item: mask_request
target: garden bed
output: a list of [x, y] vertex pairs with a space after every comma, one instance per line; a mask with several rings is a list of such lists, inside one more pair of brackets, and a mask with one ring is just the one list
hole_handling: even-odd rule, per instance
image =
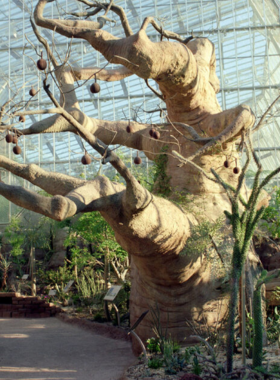
[[[209, 355], [201, 348], [201, 355], [198, 360], [198, 364], [194, 364], [192, 356], [190, 359], [176, 374], [166, 374], [167, 366], [165, 365], [157, 369], [150, 368], [148, 364], [144, 364], [143, 359], [136, 365], [129, 367], [125, 372], [121, 380], [180, 380], [219, 379], [276, 379], [280, 378], [280, 351], [275, 344], [265, 348], [265, 359], [263, 363], [263, 370], [267, 369], [275, 374], [272, 376], [265, 375], [260, 372], [255, 371], [251, 369], [252, 359], [246, 359], [246, 366], [242, 366], [242, 355], [238, 354], [234, 355], [234, 371], [230, 374], [225, 374], [226, 364], [226, 357], [225, 350], [222, 350], [217, 356], [217, 364], [215, 367], [211, 356]], [[224, 373], [213, 373], [224, 368]], [[151, 355], [148, 355], [148, 360], [151, 361]]]

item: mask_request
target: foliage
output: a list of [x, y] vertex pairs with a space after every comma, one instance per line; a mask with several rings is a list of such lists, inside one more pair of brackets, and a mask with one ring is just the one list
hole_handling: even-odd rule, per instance
[[202, 312], [199, 320], [186, 320], [187, 325], [193, 333], [195, 335], [200, 337], [209, 343], [212, 347], [224, 345], [224, 336], [225, 324], [227, 320], [227, 315], [221, 321], [220, 315], [222, 310], [224, 306], [224, 301], [220, 300], [218, 303], [216, 309], [216, 317], [215, 322], [209, 323], [204, 313]]
[[12, 263], [13, 262], [8, 261], [0, 252], [0, 267], [1, 281], [0, 290], [5, 290], [7, 283], [8, 273], [11, 267]]
[[168, 145], [162, 146], [161, 153], [155, 158], [154, 163], [155, 163], [154, 168], [154, 185], [153, 189], [157, 194], [163, 196], [163, 197], [167, 197], [169, 196], [171, 192], [171, 188], [170, 183], [171, 176], [168, 176], [166, 172], [168, 160], [167, 152], [169, 148]]
[[[255, 325], [254, 320], [250, 313], [247, 313], [246, 318], [246, 340], [245, 344], [247, 356], [250, 358], [252, 358], [253, 352], [254, 334]], [[240, 345], [242, 345], [241, 338], [240, 340]]]
[[279, 374], [280, 372], [280, 364], [276, 363], [272, 363], [274, 364], [271, 364], [270, 369], [270, 373], [272, 373]]
[[194, 356], [193, 359], [193, 366], [192, 371], [194, 374], [199, 376], [202, 372], [202, 368], [201, 365], [198, 360], [197, 356]]
[[189, 363], [191, 358], [197, 353], [200, 354], [200, 351], [198, 346], [189, 346], [191, 347], [187, 347], [186, 346], [184, 355], [186, 363]]
[[161, 367], [162, 367], [163, 362], [161, 361], [163, 360], [157, 357], [152, 357], [154, 358], [149, 359], [148, 363], [148, 367], [153, 369], [157, 369]]
[[25, 213], [21, 218], [16, 216], [11, 219], [11, 223], [6, 227], [4, 233], [5, 241], [12, 246], [11, 254], [15, 257], [20, 256], [23, 252], [24, 249], [29, 249], [32, 247], [36, 248], [40, 248], [48, 250], [50, 249], [50, 238], [49, 234], [50, 224], [49, 219], [43, 216], [36, 220], [36, 226], [33, 218], [31, 213]]
[[184, 367], [185, 361], [184, 357], [177, 352], [178, 350], [178, 345], [173, 341], [170, 339], [163, 341], [164, 350], [163, 348], [163, 360], [165, 364], [166, 367], [165, 372], [167, 374], [175, 374], [179, 371]]
[[76, 287], [79, 293], [85, 298], [93, 297], [96, 293], [100, 291], [100, 289], [99, 282], [96, 282], [94, 278], [94, 272], [91, 268], [90, 270], [84, 270], [81, 275], [77, 278], [76, 283], [77, 281]]
[[67, 267], [65, 263], [64, 267], [59, 267], [58, 270], [51, 270], [45, 271], [41, 269], [38, 269], [37, 274], [38, 281], [45, 285], [46, 286], [52, 287], [59, 286], [62, 290], [65, 286], [74, 276], [72, 269]]
[[[31, 247], [45, 249], [47, 258], [47, 253], [51, 250], [50, 227], [53, 223], [49, 221], [46, 217], [39, 216], [34, 217], [31, 212], [23, 211], [22, 213], [16, 216], [12, 217], [10, 224], [4, 229], [3, 240], [5, 244], [10, 246], [9, 251], [6, 255], [5, 259], [11, 262], [11, 266], [13, 266], [13, 269], [21, 278], [23, 273], [22, 267], [28, 263], [28, 259], [25, 253], [30, 251]], [[19, 282], [15, 282], [12, 286], [19, 290], [20, 285]]]
[[272, 198], [269, 205], [265, 210], [262, 220], [261, 226], [264, 227], [272, 238], [276, 239], [280, 238], [280, 188], [275, 187], [275, 192], [272, 196]]
[[153, 306], [150, 305], [149, 309], [151, 313], [153, 330], [159, 343], [160, 350], [163, 355], [164, 351], [164, 342], [168, 340], [167, 333], [168, 324], [167, 322], [167, 327], [164, 329], [162, 328], [160, 314], [160, 310], [158, 304], [157, 304]]
[[23, 245], [25, 241], [25, 236], [22, 230], [21, 225], [20, 219], [16, 217], [12, 217], [10, 224], [5, 228], [4, 235], [5, 241], [12, 246], [11, 253], [12, 256], [17, 257], [23, 254]]
[[212, 247], [212, 239], [217, 236], [219, 237], [219, 232], [223, 226], [225, 221], [224, 217], [219, 217], [216, 221], [212, 222], [208, 220], [204, 220], [197, 225], [192, 226], [191, 236], [187, 241], [185, 248], [181, 252], [182, 255], [192, 254], [196, 254], [198, 255], [203, 253], [208, 250], [211, 245]]
[[[69, 247], [72, 255], [72, 262], [78, 265], [78, 269], [81, 269], [84, 265], [96, 263], [96, 259], [102, 258], [107, 252], [109, 250], [111, 259], [116, 255], [118, 259], [125, 260], [127, 256], [126, 251], [122, 249], [118, 243], [116, 242], [113, 230], [97, 211], [93, 213], [85, 213], [74, 222], [70, 226], [68, 238], [65, 240], [64, 245]], [[91, 244], [93, 248], [91, 253], [86, 247], [80, 248], [78, 242], [82, 240], [83, 244]]]
[[280, 314], [277, 306], [275, 306], [273, 315], [268, 317], [267, 320], [267, 336], [270, 343], [273, 343], [277, 341], [279, 342], [279, 347], [280, 345]]
[[280, 287], [275, 287], [277, 288], [273, 291], [272, 296], [274, 300], [280, 300]]
[[160, 352], [160, 346], [159, 339], [157, 338], [151, 337], [153, 338], [148, 339], [147, 342], [147, 349], [152, 353], [156, 353]]
[[[255, 373], [259, 374], [258, 375], [260, 374], [264, 377], [261, 377], [261, 378], [267, 379], [271, 379], [280, 378], [279, 373], [279, 367], [276, 363], [276, 365], [273, 366], [272, 364], [271, 368], [273, 369], [268, 372], [267, 368], [261, 367], [263, 366], [258, 366], [254, 368]], [[259, 376], [257, 377], [260, 378]], [[277, 371], [278, 369], [278, 373]]]
[[[257, 226], [265, 211], [264, 207], [257, 209], [260, 196], [263, 189], [275, 175], [279, 174], [280, 167], [273, 171], [260, 182], [260, 177], [262, 170], [262, 166], [252, 147], [252, 143], [249, 134], [248, 139], [244, 144], [246, 147], [247, 160], [238, 178], [238, 183], [236, 188], [225, 182], [222, 179], [212, 168], [211, 171], [217, 182], [221, 184], [227, 194], [231, 204], [231, 213], [225, 210], [225, 214], [232, 226], [234, 241], [232, 260], [232, 264], [230, 283], [231, 288], [229, 308], [228, 334], [227, 337], [227, 371], [232, 373], [233, 365], [234, 331], [234, 324], [236, 312], [239, 286], [239, 281], [244, 263], [250, 247], [252, 237]], [[247, 170], [252, 156], [258, 169], [255, 176], [251, 194], [247, 202], [241, 195], [241, 190], [244, 184], [245, 174]], [[240, 202], [243, 207], [240, 211]]]

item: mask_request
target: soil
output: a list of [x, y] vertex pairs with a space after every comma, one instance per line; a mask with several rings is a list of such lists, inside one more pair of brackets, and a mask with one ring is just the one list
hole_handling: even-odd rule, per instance
[[[165, 374], [165, 368], [153, 369], [149, 368], [148, 365], [143, 363], [143, 361], [138, 364], [130, 367], [126, 370], [122, 380], [180, 380], [185, 379], [194, 380], [195, 378], [193, 372], [193, 365], [191, 364], [187, 365], [179, 372], [175, 375], [169, 375]], [[269, 369], [273, 368], [273, 365], [278, 365], [280, 369], [280, 350], [276, 344], [265, 348], [266, 353], [264, 362], [263, 363], [263, 367]], [[237, 353], [234, 357], [234, 372], [240, 371], [240, 376], [232, 377], [227, 377], [229, 378], [242, 379], [246, 374], [246, 370], [242, 364], [242, 355]], [[225, 351], [219, 353], [217, 357], [217, 362], [221, 364], [225, 370], [226, 366], [226, 358]], [[215, 379], [215, 376], [209, 376], [209, 371], [203, 371], [200, 375], [200, 377], [196, 377], [196, 379], [200, 378], [205, 379]], [[246, 359], [247, 372], [252, 363], [252, 359]], [[203, 355], [206, 359], [211, 360], [211, 357], [206, 354]], [[186, 376], [186, 374], [192, 374], [192, 377]], [[276, 379], [276, 377], [270, 377], [270, 379]], [[279, 379], [280, 372], [279, 370], [278, 377]], [[209, 368], [209, 365], [204, 366]]]
[[[112, 339], [125, 340], [130, 340], [130, 335], [128, 335], [129, 328], [113, 326], [113, 322], [100, 323], [93, 321], [93, 315], [89, 314], [86, 309], [82, 312], [77, 313], [74, 308], [67, 307], [63, 309], [65, 312], [60, 314], [58, 318], [68, 323], [76, 325], [84, 329], [89, 330], [96, 334], [105, 336]], [[193, 373], [193, 364], [187, 364], [178, 372], [172, 376], [165, 373], [166, 367], [162, 367], [157, 369], [148, 368], [148, 365], [144, 361], [143, 353], [139, 358], [139, 362], [127, 368], [120, 380], [179, 380], [186, 379], [190, 380], [199, 379]], [[265, 347], [265, 359], [263, 362], [263, 367], [269, 369], [273, 368], [273, 365], [278, 365], [280, 369], [280, 349], [277, 343]], [[239, 371], [239, 375], [228, 378], [243, 379], [252, 364], [252, 359], [246, 359], [247, 369], [242, 364], [242, 355], [237, 353], [234, 357], [234, 372]], [[219, 350], [215, 349], [217, 353], [217, 361], [225, 370], [226, 366], [226, 359], [225, 348]], [[204, 358], [199, 360], [211, 360], [211, 358], [205, 350], [204, 346], [200, 345], [200, 351]], [[209, 372], [206, 370], [199, 375], [203, 379], [215, 379], [215, 377], [209, 377]], [[147, 360], [151, 359], [154, 355], [147, 353]], [[205, 368], [209, 367], [209, 363], [206, 363]], [[256, 379], [260, 379], [264, 377], [257, 376]], [[184, 353], [185, 348], [180, 350]], [[190, 374], [191, 376], [186, 376], [186, 374]], [[272, 377], [271, 379], [276, 379], [276, 377]], [[278, 378], [279, 378], [280, 372], [279, 370]], [[190, 362], [192, 363], [192, 358]]]

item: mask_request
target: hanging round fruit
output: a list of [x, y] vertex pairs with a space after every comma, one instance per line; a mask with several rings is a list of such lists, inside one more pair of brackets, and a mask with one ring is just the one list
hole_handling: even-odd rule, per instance
[[159, 139], [160, 137], [160, 132], [158, 131], [154, 131], [153, 136], [154, 139]]
[[153, 137], [153, 136], [156, 131], [154, 128], [151, 128], [149, 131], [150, 136]]
[[5, 138], [7, 143], [12, 143], [13, 141], [13, 135], [12, 134], [8, 134], [10, 133], [8, 132]]
[[134, 163], [137, 165], [138, 165], [142, 163], [142, 159], [139, 157], [139, 153], [137, 151], [137, 155], [134, 159]]
[[44, 71], [47, 67], [47, 62], [44, 58], [43, 60], [43, 52], [41, 52], [41, 57], [37, 62], [37, 68], [42, 71]]
[[13, 152], [15, 155], [19, 155], [21, 152], [21, 148], [17, 145], [13, 147]]
[[93, 83], [90, 87], [90, 91], [93, 93], [99, 93], [100, 91], [100, 85], [97, 83]]
[[239, 174], [240, 170], [240, 168], [238, 167], [234, 167], [233, 170], [234, 175], [235, 174]]
[[18, 142], [18, 138], [16, 134], [14, 134], [13, 137], [13, 141], [12, 142], [13, 144], [17, 144]]
[[32, 97], [34, 97], [36, 94], [37, 93], [35, 89], [32, 87], [29, 92], [29, 95]]
[[25, 116], [21, 115], [19, 118], [19, 122], [23, 122], [22, 123], [26, 121], [26, 120]]
[[91, 163], [91, 159], [88, 153], [87, 152], [87, 151], [84, 152], [86, 153], [82, 156], [81, 161], [83, 165], [89, 165]]
[[132, 127], [129, 123], [129, 125], [127, 125], [126, 129], [127, 133], [132, 133], [133, 129], [132, 131]]
[[230, 164], [228, 160], [226, 160], [223, 165], [224, 165], [225, 168], [229, 168]]
[[90, 91], [93, 93], [99, 93], [100, 91], [100, 85], [97, 83], [96, 78], [96, 74], [95, 77], [95, 81], [90, 87]]

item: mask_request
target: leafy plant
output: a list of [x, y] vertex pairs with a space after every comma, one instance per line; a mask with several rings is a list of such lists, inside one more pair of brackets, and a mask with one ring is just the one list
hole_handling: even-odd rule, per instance
[[280, 362], [279, 364], [277, 363], [273, 363], [272, 365], [271, 363], [270, 369], [270, 373], [272, 373], [279, 374], [280, 372]]
[[65, 286], [74, 276], [72, 269], [67, 267], [65, 264], [64, 267], [59, 267], [58, 270], [51, 270], [45, 271], [42, 269], [38, 269], [37, 273], [37, 277], [41, 283], [45, 285], [46, 286], [55, 287], [57, 284], [60, 288], [64, 288]]
[[269, 234], [272, 238], [276, 239], [280, 237], [280, 188], [275, 187], [275, 191], [276, 190], [272, 196], [269, 206], [266, 208], [263, 216], [261, 226], [266, 228]]
[[34, 219], [31, 213], [25, 212], [21, 217], [17, 216], [13, 217], [10, 224], [5, 228], [4, 235], [5, 239], [12, 247], [11, 254], [14, 256], [18, 256], [22, 254], [24, 249], [30, 249], [31, 247], [40, 248], [48, 250], [50, 249], [50, 224], [53, 223], [49, 221], [49, 219], [43, 216], [37, 219], [35, 224]]
[[[246, 316], [246, 341], [245, 343], [246, 351], [248, 358], [252, 358], [253, 352], [254, 334], [254, 319], [250, 313], [247, 313]], [[240, 339], [240, 346], [242, 345], [241, 338]]]
[[150, 359], [149, 359], [148, 363], [148, 367], [153, 369], [157, 369], [161, 367], [162, 367], [163, 364], [162, 359], [155, 357]]
[[272, 292], [273, 299], [278, 300], [280, 300], [280, 287], [276, 287], [275, 291], [273, 291], [273, 294]]
[[[101, 216], [100, 214], [95, 212], [96, 213], [85, 213], [77, 220], [71, 224], [68, 236], [64, 243], [65, 246], [70, 248], [72, 266], [77, 266], [78, 271], [82, 270], [84, 266], [89, 265], [94, 266], [99, 259], [105, 263], [99, 262], [104, 268], [103, 272], [104, 274], [105, 288], [107, 288], [107, 284], [109, 280], [108, 275], [108, 266], [111, 260], [113, 260], [116, 256], [119, 262], [126, 262], [127, 258], [127, 252], [121, 248], [119, 244], [116, 242], [113, 230]], [[80, 246], [82, 242], [83, 247]]]
[[202, 368], [201, 365], [198, 360], [197, 356], [194, 356], [193, 358], [192, 371], [194, 374], [199, 376], [202, 372]]
[[204, 220], [196, 226], [193, 226], [191, 236], [188, 240], [185, 250], [183, 252], [184, 254], [186, 249], [187, 252], [192, 252], [201, 253], [205, 251], [211, 244], [212, 246], [211, 237], [215, 236], [223, 226], [225, 221], [225, 217], [221, 217], [216, 220], [213, 224], [210, 220]]
[[1, 279], [0, 290], [4, 290], [5, 289], [7, 285], [8, 273], [11, 267], [12, 263], [3, 257], [4, 256], [0, 254], [0, 265]]
[[[174, 342], [170, 339], [164, 341], [164, 343], [163, 360], [166, 366], [165, 373], [168, 374], [175, 374], [183, 368], [185, 364], [185, 358], [181, 355], [177, 353], [174, 352]], [[175, 350], [177, 349], [177, 345], [175, 345]]]
[[[224, 212], [229, 221], [232, 226], [234, 241], [232, 260], [232, 265], [230, 282], [231, 290], [229, 306], [229, 316], [227, 342], [227, 371], [232, 373], [233, 365], [234, 333], [234, 323], [236, 311], [239, 286], [239, 281], [244, 263], [250, 247], [252, 237], [257, 226], [265, 211], [264, 206], [257, 210], [257, 207], [262, 189], [267, 185], [272, 178], [280, 172], [280, 167], [273, 171], [260, 182], [260, 177], [262, 170], [262, 166], [252, 147], [250, 136], [246, 136], [249, 138], [245, 141], [247, 160], [238, 178], [238, 183], [236, 188], [225, 182], [222, 179], [212, 168], [212, 173], [215, 177], [216, 181], [222, 185], [227, 194], [231, 204], [231, 213], [225, 210]], [[258, 169], [255, 176], [252, 191], [248, 201], [245, 201], [241, 194], [241, 190], [244, 183], [245, 174], [250, 162], [252, 156]], [[243, 204], [243, 209], [241, 212], [239, 203]]]
[[89, 269], [91, 270], [84, 270], [81, 274], [77, 279], [77, 281], [76, 288], [83, 298], [88, 298], [93, 297], [102, 290], [101, 285], [100, 287], [100, 282], [95, 280], [94, 276], [94, 272], [93, 269]]
[[194, 346], [189, 347], [186, 347], [185, 350], [185, 354], [184, 352], [185, 358], [186, 363], [189, 363], [191, 358], [197, 353], [200, 354], [200, 351], [198, 346]]
[[267, 336], [270, 342], [273, 343], [277, 341], [279, 341], [279, 348], [280, 346], [280, 314], [278, 310], [278, 309], [277, 305], [274, 309], [274, 311], [273, 316], [269, 316], [267, 319]]
[[160, 311], [158, 304], [157, 303], [154, 307], [152, 306], [149, 307], [151, 313], [153, 330], [159, 343], [161, 353], [163, 354], [164, 352], [164, 347], [165, 343], [168, 339], [167, 338], [167, 326], [164, 330], [161, 324]]
[[166, 145], [162, 147], [161, 152], [154, 161], [154, 184], [153, 191], [160, 195], [164, 197], [168, 197], [170, 195], [171, 191], [170, 182], [171, 176], [168, 176], [166, 172], [168, 160], [167, 152], [169, 148], [168, 145]]
[[147, 349], [152, 353], [156, 353], [160, 352], [160, 348], [159, 339], [157, 338], [151, 337], [153, 338], [148, 339], [147, 342]]

